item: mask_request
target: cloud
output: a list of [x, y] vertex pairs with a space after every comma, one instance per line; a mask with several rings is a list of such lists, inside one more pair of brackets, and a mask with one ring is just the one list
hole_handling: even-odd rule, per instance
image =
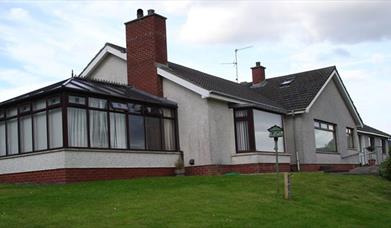
[[351, 1], [345, 2], [340, 1], [334, 2], [281, 2], [232, 2], [201, 4], [194, 4], [190, 6], [186, 22], [182, 27], [181, 34], [182, 41], [204, 43], [213, 42], [225, 42], [230, 43], [260, 41], [266, 41], [270, 42], [284, 40], [291, 38], [308, 42], [317, 42], [328, 41], [336, 43], [355, 43], [387, 39], [391, 39], [391, 2], [384, 1], [380, 2], [355, 2]]

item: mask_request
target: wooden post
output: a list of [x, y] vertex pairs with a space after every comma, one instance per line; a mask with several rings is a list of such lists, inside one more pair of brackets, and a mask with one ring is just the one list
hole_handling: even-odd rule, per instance
[[285, 199], [289, 199], [290, 197], [290, 187], [289, 174], [288, 172], [284, 172], [284, 197]]

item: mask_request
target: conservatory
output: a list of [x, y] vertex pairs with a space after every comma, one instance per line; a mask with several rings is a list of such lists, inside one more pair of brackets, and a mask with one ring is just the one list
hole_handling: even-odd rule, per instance
[[[56, 152], [71, 148], [73, 152], [118, 152], [132, 154], [178, 154], [178, 141], [176, 104], [164, 98], [153, 96], [129, 86], [82, 78], [75, 77], [1, 103], [0, 108], [0, 174], [11, 172], [8, 168], [15, 171], [13, 166], [19, 166], [27, 162], [15, 160], [11, 169], [9, 164], [1, 164], [4, 159], [23, 157], [52, 151]], [[118, 157], [121, 161], [116, 162], [116, 158], [111, 155], [103, 166], [101, 160], [94, 165], [90, 163], [89, 167], [116, 167], [117, 163], [121, 163], [120, 167], [132, 167], [130, 163], [144, 167], [142, 162], [134, 161], [124, 165], [123, 158]], [[162, 166], [173, 166], [178, 156], [176, 156]], [[60, 168], [65, 168], [69, 162], [63, 157], [63, 164]], [[152, 164], [147, 161], [145, 166], [162, 167], [158, 164]], [[89, 163], [92, 158], [85, 158]]]

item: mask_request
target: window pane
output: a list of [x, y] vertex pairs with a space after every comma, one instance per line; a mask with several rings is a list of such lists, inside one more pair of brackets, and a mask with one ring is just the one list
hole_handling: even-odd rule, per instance
[[87, 118], [86, 116], [87, 112], [85, 109], [75, 108], [68, 108], [67, 114], [68, 120], [68, 142], [69, 146], [74, 147], [86, 147], [88, 146], [87, 125]]
[[[268, 129], [273, 126], [276, 125], [281, 127], [282, 125], [282, 120], [280, 115], [272, 113], [261, 111], [255, 110], [253, 111], [254, 119], [254, 128], [256, 148], [257, 151], [267, 151], [274, 152], [274, 142], [273, 138], [270, 138], [269, 135]], [[283, 142], [283, 138], [279, 138], [278, 143], [278, 149], [279, 153], [284, 151]]]
[[6, 154], [6, 139], [5, 132], [6, 134], [5, 129], [5, 122], [0, 122], [0, 156], [5, 156]]
[[159, 118], [149, 117], [145, 117], [145, 121], [146, 139], [146, 149], [153, 150], [161, 150], [161, 135], [160, 120]]
[[176, 149], [175, 132], [175, 127], [174, 120], [168, 119], [164, 119], [164, 140], [165, 150], [174, 150]]
[[8, 109], [7, 112], [7, 118], [12, 117], [17, 115], [17, 109], [15, 108], [11, 108], [13, 109]]
[[111, 102], [111, 108], [115, 110], [117, 110], [126, 111], [128, 108], [127, 104], [123, 103], [115, 102]]
[[31, 111], [30, 110], [30, 104], [26, 104], [19, 107], [19, 113], [23, 113]]
[[138, 104], [135, 104], [129, 103], [129, 112], [136, 113], [142, 113], [142, 105]]
[[250, 151], [249, 138], [248, 121], [237, 121], [236, 124], [236, 133], [237, 147], [238, 151]]
[[34, 131], [34, 150], [42, 150], [47, 149], [47, 127], [46, 116], [46, 112], [40, 112], [33, 115]]
[[68, 101], [68, 102], [72, 104], [76, 104], [85, 105], [86, 103], [86, 99], [84, 97], [74, 96], [69, 96]]
[[346, 128], [347, 144], [348, 148], [354, 148], [354, 143], [353, 130], [349, 128]]
[[163, 109], [163, 116], [166, 117], [172, 117], [170, 118], [174, 117], [173, 110], [171, 109]]
[[320, 123], [320, 127], [323, 129], [328, 129], [328, 125], [325, 123]]
[[49, 131], [49, 148], [55, 148], [62, 147], [63, 145], [63, 139], [62, 120], [62, 114], [61, 109], [54, 109], [48, 111]]
[[334, 131], [334, 125], [330, 124], [328, 125], [328, 129]]
[[31, 116], [20, 117], [20, 150], [22, 153], [25, 152], [31, 152], [32, 150], [32, 123]]
[[59, 104], [61, 100], [60, 101], [60, 97], [50, 97], [52, 98], [48, 98], [48, 104], [49, 106]]
[[8, 120], [7, 123], [7, 138], [8, 154], [17, 154], [19, 149], [18, 142], [18, 127], [17, 120], [15, 117], [14, 119]]
[[46, 108], [46, 100], [40, 100], [33, 103], [33, 108], [34, 112], [36, 110], [38, 110]]
[[321, 130], [319, 129], [315, 129], [315, 137], [316, 147], [317, 151], [334, 152], [336, 152], [336, 144], [333, 132]]
[[320, 128], [318, 127], [320, 127], [320, 123], [318, 121], [314, 121], [314, 127]]
[[235, 113], [236, 117], [247, 117], [248, 111], [249, 110], [239, 110], [241, 111], [236, 111]]
[[133, 149], [145, 149], [144, 129], [144, 118], [143, 116], [129, 115], [129, 134], [130, 148]]
[[107, 113], [103, 111], [99, 111], [91, 110], [89, 111], [90, 117], [89, 115], [90, 123], [90, 141], [91, 147], [102, 148], [107, 148], [108, 146], [108, 130]]
[[4, 112], [2, 111], [0, 111], [0, 119], [4, 118], [5, 116]]
[[152, 115], [156, 115], [160, 116], [162, 113], [162, 112], [161, 108], [157, 107], [146, 107], [145, 110], [146, 114]]
[[94, 108], [107, 109], [107, 100], [95, 98], [89, 98], [89, 106]]
[[111, 148], [116, 148], [125, 149], [127, 148], [126, 135], [126, 118], [125, 120], [126, 115], [121, 113], [110, 113], [110, 136]]

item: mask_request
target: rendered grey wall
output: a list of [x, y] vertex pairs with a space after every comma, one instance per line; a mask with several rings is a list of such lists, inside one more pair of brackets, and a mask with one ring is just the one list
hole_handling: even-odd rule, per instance
[[178, 118], [179, 132], [180, 148], [184, 154], [184, 161], [186, 166], [189, 166], [189, 159], [195, 159], [195, 165], [207, 165], [212, 164], [212, 161], [210, 149], [210, 137], [208, 104], [206, 99], [202, 99], [200, 95], [193, 92], [171, 81], [164, 79], [163, 82], [163, 92], [164, 96], [173, 101], [177, 102], [178, 106]]
[[[293, 117], [286, 117], [287, 121], [291, 125], [296, 122], [296, 146], [299, 153], [300, 163], [305, 164], [356, 164], [359, 162], [357, 152], [358, 154], [358, 139], [356, 125], [354, 120], [333, 80], [331, 80], [313, 105], [309, 112], [296, 116], [295, 121], [293, 121]], [[314, 127], [314, 120], [316, 119], [336, 124], [336, 136], [338, 153], [316, 153]], [[354, 129], [354, 144], [355, 148], [351, 150], [347, 148], [346, 126]], [[289, 152], [294, 151], [294, 143], [290, 142], [288, 144]], [[293, 157], [292, 162], [295, 163], [295, 157]], [[292, 130], [288, 130], [288, 132], [292, 132]], [[290, 134], [288, 137], [292, 137]]]
[[98, 64], [97, 68], [92, 71], [88, 76], [88, 77], [96, 79], [101, 79], [120, 83], [125, 84], [127, 84], [127, 68], [126, 61], [123, 60], [113, 55], [109, 54]]

